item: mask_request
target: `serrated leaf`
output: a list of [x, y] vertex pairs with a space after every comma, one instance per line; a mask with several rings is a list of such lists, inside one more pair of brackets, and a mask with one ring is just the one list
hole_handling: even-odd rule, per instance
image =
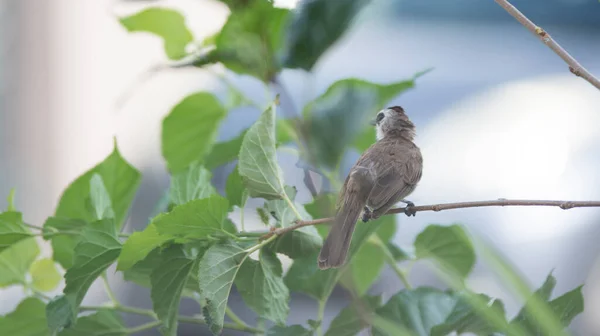
[[384, 255], [380, 247], [367, 241], [360, 248], [349, 263], [349, 266], [342, 277], [342, 283], [345, 287], [356, 291], [356, 295], [361, 296], [365, 295], [369, 289], [378, 278], [385, 264]]
[[120, 315], [116, 311], [109, 309], [101, 309], [94, 314], [78, 318], [76, 325], [71, 328], [65, 330], [60, 333], [59, 336], [79, 336], [83, 335], [90, 336], [125, 336], [129, 334]]
[[307, 226], [287, 233], [277, 238], [273, 244], [273, 251], [284, 254], [293, 259], [306, 257], [307, 255], [311, 255], [320, 250], [322, 246], [323, 240], [315, 228], [311, 226]]
[[120, 228], [123, 223], [141, 180], [141, 174], [124, 159], [119, 152], [115, 142], [114, 150], [105, 160], [86, 172], [69, 185], [62, 195], [55, 213], [55, 217], [75, 219], [80, 219], [89, 222], [96, 220], [96, 214], [91, 197], [90, 182], [92, 178], [95, 174], [99, 174], [108, 192], [115, 215], [116, 223], [116, 227]]
[[314, 333], [310, 330], [307, 329], [300, 325], [292, 325], [288, 326], [274, 326], [270, 328], [267, 332], [267, 336], [312, 336]]
[[97, 173], [92, 175], [90, 182], [90, 196], [95, 215], [95, 219], [98, 220], [112, 218], [114, 218], [114, 210], [113, 212], [110, 196], [104, 184], [102, 177]]
[[183, 171], [193, 163], [203, 159], [209, 152], [216, 137], [219, 124], [226, 115], [226, 111], [216, 97], [212, 93], [200, 92], [188, 96], [178, 103], [164, 119], [162, 125], [162, 153], [172, 174]]
[[9, 212], [0, 213], [0, 253], [7, 248], [20, 241], [32, 236], [32, 235], [25, 227], [22, 220], [22, 215], [20, 212], [8, 211]]
[[46, 307], [46, 315], [48, 327], [51, 334], [54, 335], [65, 328], [71, 327], [77, 318], [77, 311], [70, 300], [64, 295], [56, 297], [49, 302]]
[[160, 36], [164, 41], [164, 48], [167, 56], [171, 59], [180, 59], [186, 55], [185, 49], [188, 44], [193, 41], [193, 35], [187, 27], [185, 23], [185, 19], [183, 15], [175, 10], [163, 8], [149, 8], [130, 16], [119, 19], [121, 23], [129, 32], [148, 32]]
[[275, 254], [264, 250], [260, 252], [259, 262], [248, 258], [241, 266], [235, 280], [235, 284], [243, 299], [246, 304], [261, 317], [268, 319], [280, 325], [285, 325], [289, 309], [288, 305], [290, 298], [288, 289], [284, 283], [282, 277], [282, 267], [281, 263]]
[[228, 176], [225, 189], [227, 197], [229, 201], [230, 206], [237, 206], [243, 208], [248, 198], [248, 193], [245, 188], [240, 174], [239, 173], [238, 166], [236, 165], [232, 172]]
[[222, 245], [215, 245], [209, 248], [203, 256], [200, 262], [198, 275], [200, 287], [200, 295], [203, 306], [203, 311], [206, 323], [214, 334], [219, 334], [223, 327], [225, 311], [230, 291], [237, 273], [242, 262], [246, 255], [246, 251], [239, 246], [232, 243]]
[[151, 223], [142, 231], [133, 233], [125, 242], [118, 258], [117, 270], [123, 271], [128, 269], [141, 260], [143, 260], [151, 251], [174, 238], [172, 236], [159, 234], [159, 233], [155, 225]]
[[251, 75], [265, 82], [269, 81], [280, 69], [277, 57], [283, 41], [283, 30], [289, 11], [285, 9], [275, 8], [269, 1], [253, 1], [248, 5], [231, 13], [216, 39], [216, 54], [219, 61], [231, 70], [239, 74], [246, 74]]
[[573, 290], [568, 292], [557, 298], [549, 302], [550, 307], [559, 319], [561, 324], [566, 327], [566, 326], [570, 325], [571, 321], [578, 315], [584, 311], [584, 299], [581, 291], [583, 286], [579, 286]]
[[[277, 227], [286, 227], [291, 226], [298, 217], [288, 203], [284, 200], [276, 199], [278, 200], [274, 200], [266, 201], [263, 208], [277, 221]], [[285, 186], [284, 190], [289, 199], [293, 201], [295, 199], [297, 191], [295, 187]], [[310, 215], [306, 213], [301, 205], [298, 205], [297, 210], [303, 209], [301, 214], [303, 219], [310, 219]]]
[[[550, 273], [541, 287], [534, 292], [533, 297], [529, 298], [524, 306], [517, 315], [511, 322], [512, 325], [517, 325], [533, 335], [543, 335], [546, 331], [539, 326], [547, 323], [543, 320], [544, 316], [536, 311], [534, 300], [542, 304], [547, 303], [550, 311], [554, 313], [559, 322], [563, 327], [567, 327], [571, 322], [573, 318], [583, 311], [583, 297], [581, 293], [581, 286], [553, 300], [549, 301], [553, 290], [556, 284], [556, 278]], [[561, 332], [557, 329], [556, 334]]]
[[223, 233], [223, 222], [227, 218], [228, 210], [228, 200], [218, 195], [214, 195], [207, 198], [194, 200], [174, 208], [171, 212], [159, 215], [152, 221], [161, 235], [170, 235], [188, 238], [204, 238], [210, 235]]
[[153, 308], [159, 318], [163, 323], [163, 330], [166, 335], [171, 335], [175, 336], [177, 332], [179, 308], [182, 293], [185, 287], [186, 282], [194, 264], [194, 260], [186, 256], [181, 245], [174, 245], [161, 252], [161, 262], [157, 264], [150, 277], [151, 285], [151, 296], [153, 303]]
[[275, 136], [275, 103], [272, 106], [263, 112], [257, 121], [248, 130], [243, 140], [239, 155], [238, 170], [243, 179], [246, 186], [251, 197], [261, 197], [267, 199], [281, 199], [284, 192], [283, 174], [277, 162]]
[[[49, 217], [44, 224], [43, 229], [44, 239], [51, 240], [51, 242], [53, 253], [53, 259], [59, 263], [62, 267], [66, 269], [70, 268], [73, 264], [74, 251], [75, 247], [81, 239], [80, 232], [87, 224], [84, 220], [78, 219], [73, 219], [58, 217]], [[63, 233], [59, 235], [55, 235], [55, 233]]]
[[333, 319], [325, 335], [326, 336], [353, 336], [358, 334], [362, 330], [369, 326], [376, 309], [381, 305], [381, 297], [372, 297], [368, 296], [357, 300], [341, 310], [339, 314]]
[[325, 52], [340, 39], [349, 28], [352, 22], [365, 5], [371, 1], [365, 0], [351, 0], [341, 1], [319, 0], [308, 0], [300, 3], [287, 30], [286, 43], [286, 53], [284, 64], [285, 68], [299, 68], [310, 72], [314, 65]]
[[[455, 293], [457, 299], [452, 310], [444, 322], [432, 328], [431, 331], [431, 336], [444, 336], [454, 332], [458, 334], [469, 333], [484, 336], [493, 335], [496, 333], [502, 333], [506, 334], [506, 328], [497, 328], [488, 322], [482, 314], [472, 307], [467, 298], [468, 293]], [[507, 326], [505, 315], [505, 311], [503, 303], [499, 300], [492, 299], [484, 294], [477, 294], [474, 299], [478, 299], [484, 302], [489, 314], [493, 314], [503, 321], [503, 325]]]
[[[429, 336], [433, 327], [444, 322], [453, 309], [456, 303], [456, 299], [452, 294], [428, 287], [421, 287], [411, 290], [403, 290], [391, 297], [385, 305], [375, 311], [377, 315], [389, 321], [393, 321], [401, 329], [405, 329], [411, 332], [415, 335]], [[373, 331], [373, 336], [387, 335], [388, 333], [374, 326]]]
[[0, 254], [0, 288], [16, 284], [26, 284], [26, 275], [29, 269], [39, 254], [39, 248], [35, 238], [28, 238], [18, 242], [3, 250]]
[[45, 312], [45, 304], [37, 298], [30, 298], [32, 297], [22, 300], [14, 311], [4, 317], [0, 316], [0, 335], [21, 336], [50, 336], [47, 324]]
[[34, 262], [31, 266], [29, 272], [31, 276], [32, 280], [32, 284], [33, 288], [39, 291], [44, 292], [48, 292], [53, 290], [57, 287], [60, 282], [62, 278], [61, 274], [59, 273], [53, 260], [51, 259], [41, 259]]
[[[414, 79], [390, 84], [378, 84], [358, 79], [351, 78], [338, 81], [332, 84], [325, 93], [306, 105], [303, 114], [307, 121], [307, 130], [309, 130], [309, 145], [316, 162], [332, 169], [338, 165], [347, 147], [366, 137], [359, 135], [363, 132], [374, 132], [368, 130], [373, 128], [369, 123], [376, 113], [383, 108], [388, 101], [407, 89], [414, 86]], [[366, 144], [362, 142], [354, 146], [362, 152], [376, 141], [374, 136]]]
[[170, 199], [174, 204], [179, 205], [186, 203], [193, 200], [205, 198], [217, 193], [217, 192], [211, 183], [212, 173], [198, 163], [194, 163], [184, 171], [176, 174], [172, 176], [170, 191]]
[[75, 248], [75, 256], [73, 266], [67, 270], [65, 277], [66, 285], [63, 292], [68, 297], [70, 302], [74, 307], [78, 307], [92, 284], [119, 256], [121, 249], [121, 244], [117, 236], [112, 220], [101, 220], [90, 224], [83, 229], [81, 235], [81, 240]]
[[442, 267], [456, 272], [464, 278], [470, 273], [475, 263], [475, 253], [471, 242], [467, 235], [461, 226], [457, 225], [446, 226], [434, 225], [429, 225], [426, 229], [417, 236], [414, 244], [416, 257], [419, 259], [426, 259], [431, 258], [440, 263]]

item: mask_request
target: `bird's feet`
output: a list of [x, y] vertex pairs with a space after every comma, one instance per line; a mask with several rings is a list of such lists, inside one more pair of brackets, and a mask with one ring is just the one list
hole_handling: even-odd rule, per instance
[[371, 218], [372, 214], [371, 210], [367, 207], [365, 205], [363, 213], [362, 220], [364, 223], [368, 222]]
[[408, 217], [412, 216], [416, 216], [416, 212], [413, 208], [415, 207], [415, 204], [413, 202], [406, 200], [404, 200], [400, 201], [406, 204], [406, 207], [404, 208], [404, 212]]

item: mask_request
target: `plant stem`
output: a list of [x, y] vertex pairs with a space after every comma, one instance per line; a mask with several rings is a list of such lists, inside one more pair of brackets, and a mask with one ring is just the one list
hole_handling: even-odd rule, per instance
[[37, 230], [42, 230], [42, 228], [31, 224], [25, 223], [23, 223], [24, 226]]
[[243, 327], [249, 327], [245, 322], [230, 309], [230, 307], [226, 307], [225, 314], [237, 325]]
[[143, 324], [139, 326], [127, 329], [126, 332], [128, 334], [133, 334], [139, 332], [157, 327], [161, 325], [163, 323], [160, 321], [152, 321], [154, 322], [149, 322], [145, 324]]
[[284, 193], [282, 196], [292, 210], [296, 216], [298, 220], [302, 220], [302, 217], [298, 210], [296, 208], [294, 204], [288, 196], [288, 195]]
[[114, 293], [110, 287], [108, 280], [108, 278], [106, 272], [104, 272], [101, 276], [105, 290], [110, 300], [113, 304], [115, 306], [119, 306], [119, 303]]
[[258, 250], [272, 241], [278, 236], [274, 235], [270, 237], [269, 237], [256, 245], [251, 247], [245, 251], [247, 254], [248, 255]]
[[328, 300], [328, 295], [326, 298], [319, 301], [318, 303], [317, 322], [319, 323], [316, 329], [316, 334], [317, 336], [321, 336], [322, 334], [322, 323], [323, 321], [326, 304]]
[[393, 256], [393, 255], [388, 247], [380, 238], [377, 234], [373, 234], [369, 239], [370, 241], [374, 243], [381, 248], [387, 263], [394, 271], [398, 277], [405, 287], [407, 289], [413, 289], [409, 282], [406, 274], [400, 267], [397, 263]]

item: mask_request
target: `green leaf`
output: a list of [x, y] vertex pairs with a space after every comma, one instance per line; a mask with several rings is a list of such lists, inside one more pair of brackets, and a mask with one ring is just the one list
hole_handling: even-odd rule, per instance
[[287, 21], [288, 10], [274, 7], [267, 1], [252, 1], [249, 5], [231, 13], [216, 40], [216, 56], [229, 69], [239, 74], [246, 74], [251, 75], [265, 82], [269, 81], [274, 75], [280, 71], [280, 67], [277, 57], [283, 41], [283, 29]]
[[382, 241], [387, 243], [393, 238], [395, 234], [397, 229], [396, 220], [395, 216], [382, 216], [375, 221], [381, 221], [381, 225], [377, 231], [377, 234]]
[[579, 286], [573, 290], [568, 292], [557, 298], [549, 302], [551, 308], [558, 318], [563, 326], [568, 326], [575, 317], [584, 311], [584, 299], [581, 291], [583, 286]]
[[77, 320], [77, 324], [71, 328], [65, 330], [60, 333], [59, 336], [79, 336], [83, 335], [90, 336], [124, 336], [129, 335], [121, 317], [116, 311], [109, 309], [103, 309], [97, 311], [95, 314], [81, 317]]
[[102, 177], [97, 173], [92, 175], [90, 182], [90, 196], [92, 204], [95, 214], [95, 219], [98, 220], [112, 218], [115, 216], [112, 207], [110, 196], [104, 184]]
[[118, 258], [117, 270], [123, 271], [128, 269], [147, 256], [151, 251], [174, 238], [168, 235], [160, 235], [155, 225], [150, 223], [143, 231], [133, 233], [125, 242]]
[[151, 295], [153, 303], [153, 308], [157, 315], [163, 323], [163, 329], [167, 335], [177, 335], [177, 319], [179, 312], [179, 306], [182, 293], [185, 287], [186, 282], [194, 264], [194, 260], [186, 256], [181, 245], [174, 245], [161, 252], [161, 262], [157, 264], [150, 277], [151, 285]]
[[162, 125], [162, 153], [167, 162], [170, 172], [174, 174], [184, 170], [208, 154], [216, 137], [219, 124], [226, 115], [226, 111], [216, 97], [212, 94], [204, 92], [200, 92], [188, 96], [185, 98], [173, 108], [169, 115], [164, 118]]
[[53, 336], [54, 335], [65, 328], [71, 327], [77, 318], [77, 311], [73, 305], [70, 301], [64, 294], [53, 299], [47, 304], [46, 309], [46, 313], [48, 328]]
[[[336, 167], [348, 146], [365, 137], [360, 135], [364, 130], [373, 129], [369, 123], [376, 113], [384, 107], [387, 102], [407, 89], [414, 86], [414, 79], [390, 84], [377, 84], [362, 80], [352, 78], [338, 81], [332, 84], [325, 93], [306, 105], [303, 114], [307, 121], [307, 128], [309, 135], [309, 148], [313, 149], [316, 162], [332, 169]], [[375, 141], [374, 135], [367, 143], [360, 142], [356, 147], [363, 151]]]
[[[489, 323], [481, 313], [474, 309], [468, 301], [465, 293], [456, 293], [457, 300], [452, 310], [444, 322], [432, 328], [431, 333], [432, 336], [444, 336], [454, 332], [458, 334], [469, 333], [485, 336], [492, 335], [496, 333], [502, 333], [506, 334], [505, 328], [496, 328]], [[485, 303], [489, 314], [493, 314], [502, 320], [504, 325], [507, 325], [505, 314], [504, 304], [499, 300], [492, 299], [486, 295], [482, 294], [477, 294], [475, 298]]]
[[16, 211], [15, 202], [15, 196], [16, 190], [13, 188], [12, 187], [7, 198], [7, 212], [14, 212]]
[[22, 214], [19, 212], [7, 211], [9, 212], [0, 213], [0, 253], [14, 244], [27, 238], [33, 236], [25, 227], [22, 220]]
[[312, 336], [313, 332], [305, 328], [300, 325], [291, 325], [289, 326], [274, 326], [270, 328], [267, 332], [267, 336]]
[[288, 289], [284, 283], [282, 277], [282, 266], [280, 261], [275, 254], [263, 249], [260, 254], [259, 262], [248, 258], [242, 265], [235, 279], [235, 284], [246, 304], [261, 317], [268, 319], [280, 325], [285, 325], [289, 309], [288, 305], [290, 298]]
[[456, 272], [465, 279], [471, 271], [475, 262], [475, 255], [473, 247], [467, 235], [461, 226], [457, 225], [446, 226], [434, 225], [429, 225], [425, 230], [418, 235], [414, 243], [415, 249], [416, 257], [420, 259], [425, 259], [432, 258], [439, 262], [443, 268]]
[[380, 247], [367, 241], [366, 243], [361, 246], [350, 262], [350, 266], [347, 268], [342, 277], [342, 283], [346, 288], [355, 290], [358, 296], [362, 296], [366, 294], [368, 290], [379, 277], [385, 263], [384, 255]]
[[73, 219], [79, 219], [89, 222], [95, 221], [97, 218], [91, 195], [90, 184], [92, 178], [95, 174], [99, 174], [105, 186], [111, 201], [112, 207], [114, 211], [117, 227], [120, 228], [123, 223], [141, 180], [141, 174], [124, 159], [119, 152], [116, 143], [115, 144], [113, 151], [106, 159], [79, 177], [63, 192], [54, 216]]
[[45, 304], [37, 298], [33, 298], [29, 297], [21, 301], [15, 310], [9, 314], [3, 317], [0, 316], [0, 334], [9, 336], [50, 336], [47, 325], [45, 310]]
[[[403, 290], [390, 298], [387, 303], [376, 311], [377, 315], [389, 321], [393, 321], [400, 327], [412, 332], [415, 335], [429, 336], [433, 327], [444, 322], [452, 311], [456, 303], [456, 298], [449, 293], [441, 291], [437, 289], [426, 287], [421, 287], [411, 290]], [[373, 335], [387, 335], [386, 332], [374, 326], [373, 331]]]
[[[317, 253], [305, 257], [295, 259], [291, 267], [288, 271], [284, 279], [286, 284], [290, 290], [304, 293], [318, 300], [322, 300], [328, 297], [333, 289], [339, 278], [340, 269], [319, 270], [317, 264]], [[350, 262], [359, 249], [367, 240], [379, 227], [381, 223], [374, 222], [367, 225], [357, 225], [350, 245], [349, 258]]]
[[239, 172], [237, 164], [234, 169], [227, 178], [226, 185], [225, 189], [227, 197], [231, 206], [237, 206], [243, 208], [248, 198], [248, 193], [245, 188], [240, 174]]
[[26, 284], [26, 276], [32, 263], [35, 261], [40, 251], [35, 238], [28, 238], [18, 242], [3, 250], [0, 254], [0, 288], [16, 284]]
[[149, 8], [130, 16], [119, 19], [121, 23], [129, 32], [148, 32], [162, 37], [164, 41], [164, 48], [167, 56], [171, 59], [180, 59], [186, 55], [185, 49], [188, 44], [193, 41], [193, 35], [186, 26], [184, 16], [178, 12], [174, 10], [163, 8]]
[[371, 1], [365, 0], [351, 0], [341, 1], [319, 0], [302, 1], [287, 30], [286, 43], [286, 54], [284, 64], [286, 68], [300, 68], [307, 71], [311, 71], [314, 65], [325, 52], [341, 38], [348, 29], [354, 19], [366, 4]]
[[325, 335], [326, 336], [353, 336], [358, 334], [362, 330], [366, 328], [370, 325], [373, 315], [377, 307], [381, 305], [381, 297], [366, 297], [357, 300], [350, 305], [341, 310], [339, 314], [333, 319]]
[[211, 170], [217, 167], [221, 166], [234, 160], [238, 157], [246, 131], [245, 131], [236, 137], [230, 140], [216, 143], [206, 157], [204, 161], [206, 167]]
[[214, 195], [210, 197], [191, 201], [182, 205], [176, 206], [171, 212], [159, 215], [152, 222], [156, 227], [159, 233], [163, 235], [171, 235], [189, 238], [205, 238], [210, 235], [224, 232], [223, 227], [223, 223], [228, 214], [228, 200], [218, 195]]
[[251, 197], [261, 197], [267, 199], [279, 199], [283, 197], [284, 193], [284, 189], [283, 174], [277, 162], [275, 140], [275, 104], [262, 113], [257, 122], [252, 125], [247, 132], [243, 140], [239, 156], [238, 168]]
[[[75, 247], [81, 239], [80, 234], [81, 230], [88, 224], [84, 220], [78, 219], [73, 219], [58, 217], [49, 217], [44, 224], [43, 229], [44, 239], [49, 240], [50, 238], [53, 251], [53, 259], [59, 263], [63, 268], [68, 269], [73, 265], [74, 251]], [[56, 233], [64, 233], [60, 235], [56, 235]]]
[[194, 163], [184, 171], [176, 174], [172, 176], [170, 191], [170, 199], [174, 204], [179, 205], [186, 203], [193, 200], [205, 198], [217, 193], [217, 192], [211, 183], [212, 173], [198, 163]]
[[33, 288], [39, 291], [44, 292], [48, 292], [54, 290], [58, 285], [62, 279], [61, 275], [58, 271], [54, 262], [52, 259], [41, 259], [34, 262], [31, 266], [29, 272], [32, 278], [32, 282]]
[[534, 300], [543, 303], [547, 302], [551, 311], [555, 313], [557, 318], [564, 327], [568, 326], [574, 317], [583, 311], [583, 297], [581, 293], [581, 286], [553, 300], [549, 301], [556, 283], [556, 278], [550, 273], [541, 287], [536, 290], [533, 294], [534, 297], [529, 298], [525, 305], [511, 322], [511, 324], [519, 326], [528, 332], [534, 335], [540, 335], [544, 334], [544, 330], [540, 328], [540, 323], [545, 323], [536, 312], [534, 304]]
[[65, 273], [66, 286], [63, 293], [68, 297], [70, 302], [74, 307], [78, 307], [92, 284], [119, 256], [121, 249], [121, 244], [117, 237], [112, 220], [102, 220], [90, 224], [83, 229], [81, 235], [81, 240], [75, 248], [75, 252], [74, 265]]
[[203, 306], [203, 313], [206, 321], [211, 331], [215, 334], [219, 334], [223, 327], [225, 311], [231, 287], [242, 262], [247, 254], [240, 246], [231, 243], [223, 245], [215, 245], [209, 248], [201, 259], [198, 272], [200, 288], [200, 295]]

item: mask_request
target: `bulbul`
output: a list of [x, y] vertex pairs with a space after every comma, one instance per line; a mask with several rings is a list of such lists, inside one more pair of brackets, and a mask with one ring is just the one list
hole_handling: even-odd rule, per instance
[[[342, 266], [346, 261], [347, 255], [355, 226], [362, 212], [364, 222], [378, 218], [400, 201], [412, 205], [410, 201], [404, 199], [413, 192], [421, 178], [423, 162], [420, 150], [414, 143], [415, 127], [401, 107], [394, 106], [381, 110], [377, 115], [373, 123], [376, 128], [377, 141], [362, 154], [350, 171], [340, 192], [337, 205], [337, 210], [333, 225], [323, 245], [318, 258], [318, 265], [320, 269], [336, 268]], [[407, 210], [406, 215], [412, 214]]]

